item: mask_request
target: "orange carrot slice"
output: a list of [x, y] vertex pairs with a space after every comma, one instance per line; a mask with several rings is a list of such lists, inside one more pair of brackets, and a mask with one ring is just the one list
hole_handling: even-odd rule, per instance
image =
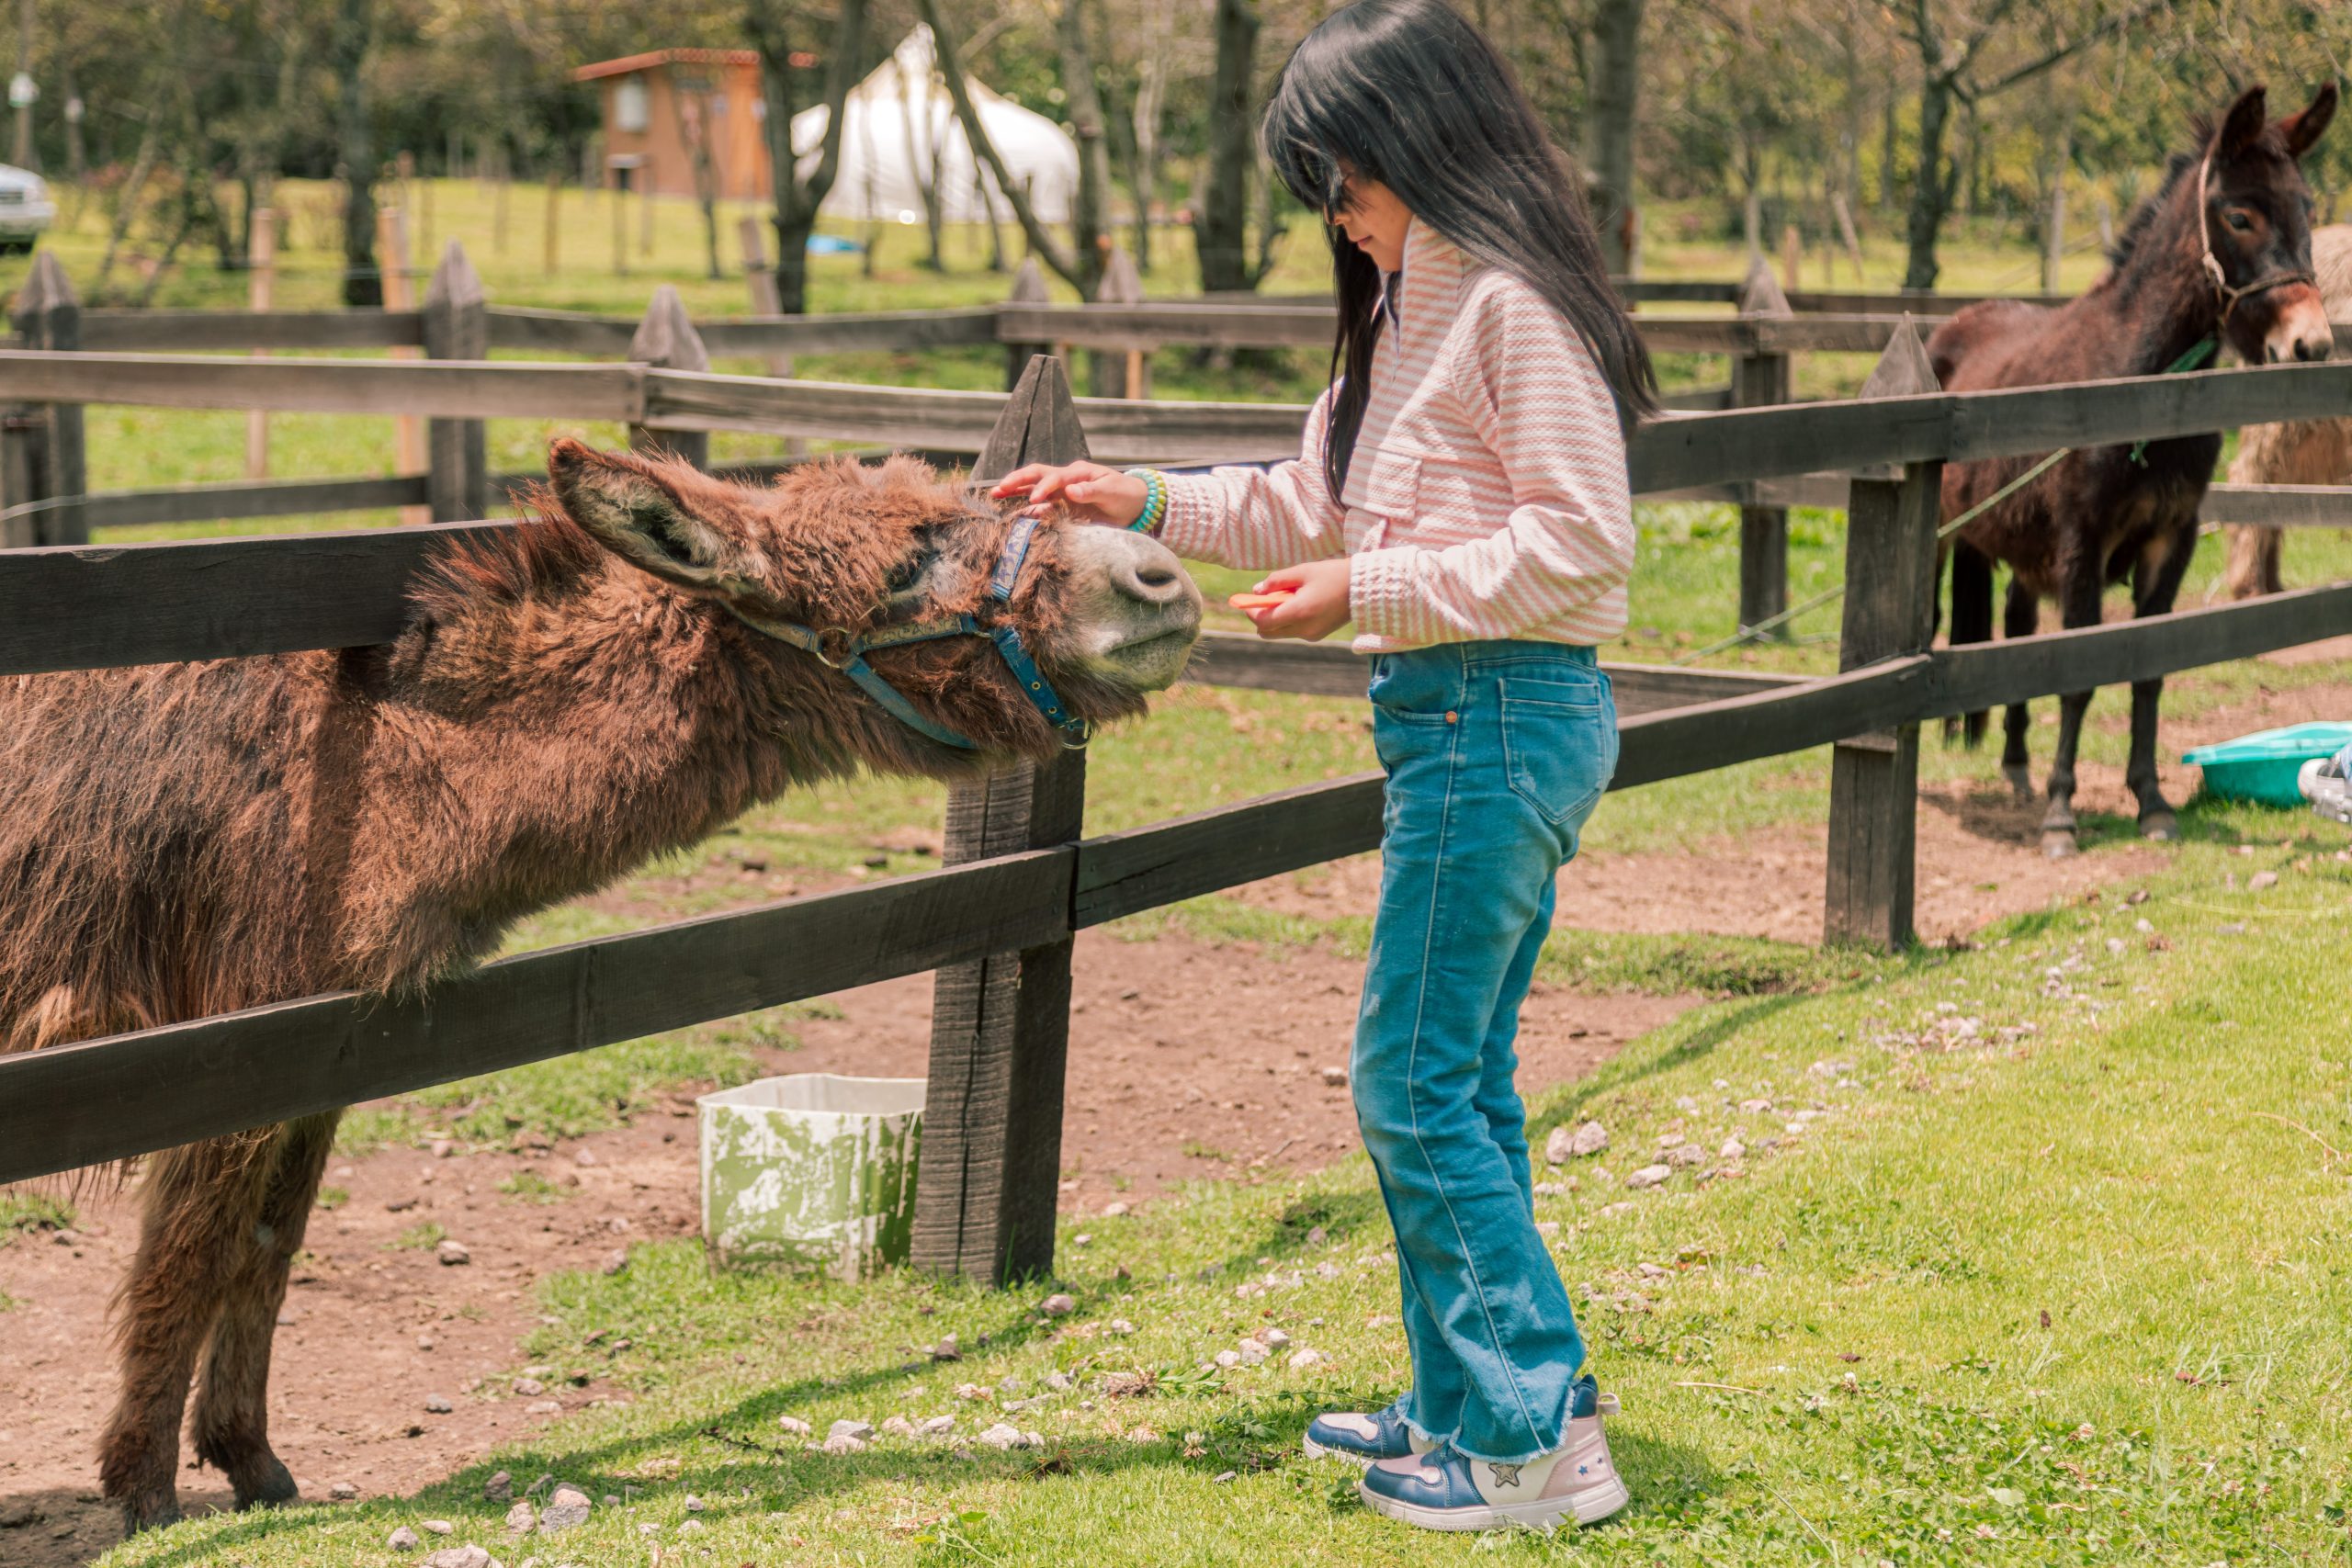
[[1247, 610], [1273, 607], [1286, 603], [1294, 594], [1294, 591], [1285, 590], [1277, 592], [1258, 593], [1254, 592], [1235, 593], [1228, 598], [1228, 605], [1238, 610]]

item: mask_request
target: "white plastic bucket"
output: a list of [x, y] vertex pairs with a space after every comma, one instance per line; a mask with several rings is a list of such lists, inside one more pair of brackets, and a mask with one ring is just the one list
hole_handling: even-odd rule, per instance
[[698, 1099], [703, 1234], [713, 1260], [729, 1266], [764, 1265], [822, 1269], [842, 1279], [859, 1279], [883, 1265], [905, 1261], [911, 1237], [924, 1079], [869, 1078], [811, 1073], [767, 1078]]

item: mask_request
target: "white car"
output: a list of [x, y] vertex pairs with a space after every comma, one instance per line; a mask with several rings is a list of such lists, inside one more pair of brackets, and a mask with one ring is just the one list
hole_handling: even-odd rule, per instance
[[55, 220], [57, 209], [51, 199], [47, 185], [38, 175], [7, 164], [0, 164], [0, 254], [32, 251], [36, 240]]

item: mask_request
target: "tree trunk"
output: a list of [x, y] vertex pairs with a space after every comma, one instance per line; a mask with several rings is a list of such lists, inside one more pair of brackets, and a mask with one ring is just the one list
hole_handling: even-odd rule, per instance
[[1078, 275], [1073, 280], [1085, 299], [1096, 298], [1107, 261], [1108, 237], [1104, 226], [1111, 180], [1104, 117], [1098, 94], [1084, 25], [1084, 0], [1064, 0], [1058, 28], [1063, 80], [1070, 129], [1077, 141], [1080, 156], [1080, 181], [1072, 215]]
[[373, 0], [339, 0], [328, 46], [340, 89], [337, 123], [339, 174], [345, 186], [344, 221], [345, 274], [341, 296], [346, 308], [379, 308], [382, 303], [382, 282], [375, 251], [377, 221], [374, 186], [378, 171], [365, 80], [365, 69], [373, 41]]
[[1147, 275], [1152, 270], [1151, 214], [1157, 194], [1161, 154], [1161, 130], [1172, 35], [1169, 8], [1164, 6], [1155, 12], [1140, 63], [1138, 85], [1132, 114], [1130, 181], [1136, 202], [1132, 248], [1139, 271]]
[[1953, 92], [1951, 79], [1932, 64], [1923, 78], [1919, 105], [1918, 144], [1906, 232], [1908, 257], [1903, 287], [1907, 289], [1933, 289], [1939, 271], [1936, 250], [1940, 225], [1950, 211], [1956, 171], [1945, 168], [1944, 140]]
[[806, 312], [808, 290], [807, 246], [822, 201], [831, 189], [839, 169], [843, 103], [856, 78], [863, 50], [868, 0], [838, 0], [832, 45], [827, 60], [823, 93], [829, 115], [816, 165], [806, 181], [798, 176], [791, 140], [791, 119], [804, 106], [800, 78], [790, 63], [794, 9], [777, 0], [745, 0], [744, 28], [761, 58], [765, 135], [770, 153], [777, 252], [774, 268], [780, 310], [792, 315]]
[[1209, 293], [1254, 290], [1260, 279], [1251, 273], [1246, 244], [1249, 185], [1254, 160], [1250, 102], [1255, 49], [1261, 23], [1254, 0], [1216, 0], [1215, 78], [1210, 106], [1211, 142], [1206, 178], [1194, 216], [1196, 244], [1204, 290]]
[[1891, 211], [1898, 203], [1899, 116], [1897, 96], [1890, 83], [1887, 88], [1883, 105], [1882, 142], [1879, 202], [1882, 209]]
[[1609, 273], [1623, 276], [1630, 265], [1634, 186], [1634, 153], [1639, 78], [1639, 37], [1645, 0], [1598, 0], [1594, 14], [1595, 62], [1588, 139], [1592, 211]]

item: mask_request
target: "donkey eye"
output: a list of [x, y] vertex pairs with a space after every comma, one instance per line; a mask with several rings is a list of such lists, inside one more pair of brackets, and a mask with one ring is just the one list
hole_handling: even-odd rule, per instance
[[2225, 221], [2232, 230], [2238, 232], [2252, 232], [2256, 226], [2251, 216], [2243, 209], [2232, 209], [2224, 213]]

